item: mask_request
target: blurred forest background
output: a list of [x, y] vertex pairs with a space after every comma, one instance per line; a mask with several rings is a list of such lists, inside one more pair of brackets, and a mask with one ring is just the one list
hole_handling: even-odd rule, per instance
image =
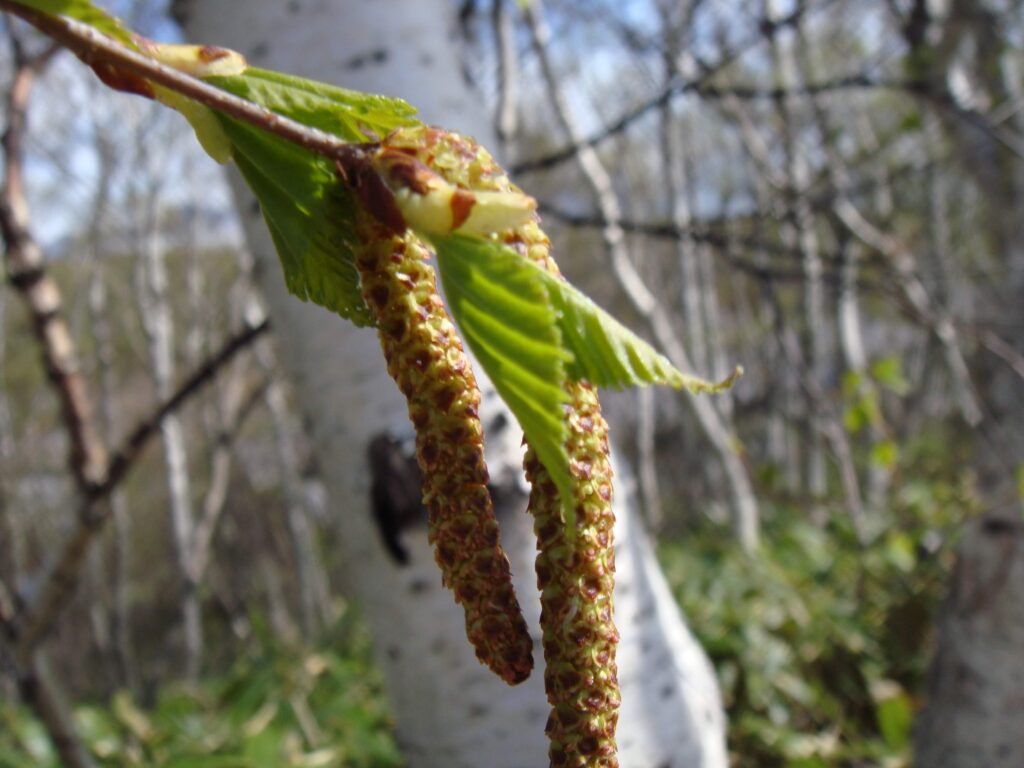
[[[994, 512], [1019, 525], [1024, 460], [1024, 3], [1012, 0], [727, 0], [547, 0], [547, 47], [510, 1], [466, 0], [460, 10], [468, 51], [464, 74], [494, 119], [503, 144], [495, 149], [520, 185], [536, 197], [568, 278], [686, 368], [716, 378], [742, 363], [747, 373], [729, 393], [699, 402], [666, 390], [613, 393], [604, 399], [621, 449], [636, 468], [645, 519], [688, 622], [716, 666], [729, 718], [729, 748], [741, 766], [909, 765], [912, 724], [923, 700], [941, 601], [951, 588], [955, 549], [972, 519]], [[5, 20], [0, 62], [5, 124], [22, 132], [22, 141], [4, 141], [6, 282], [0, 297], [0, 617], [35, 599], [68, 542], [92, 542], [76, 571], [76, 594], [46, 638], [48, 673], [76, 705], [74, 721], [95, 758], [107, 765], [401, 765], [365, 628], [336, 585], [334, 510], [328, 508], [305, 430], [278, 364], [259, 298], [222, 171], [202, 155], [181, 118], [160, 106], [108, 91], [72, 57]], [[0, 766], [56, 765], [53, 746], [4, 666], [0, 668]], [[103, 490], [111, 524], [101, 527], [77, 509], [92, 491], [88, 456], [123, 445], [124, 479]], [[162, 2], [140, 2], [115, 6], [136, 30], [166, 40], [179, 36]], [[93, 405], [93, 432], [68, 431], [68, 415], [84, 391]], [[159, 410], [198, 371], [184, 398]], [[23, 173], [25, 189], [11, 187], [12, 163]], [[7, 221], [24, 212], [28, 234]]]

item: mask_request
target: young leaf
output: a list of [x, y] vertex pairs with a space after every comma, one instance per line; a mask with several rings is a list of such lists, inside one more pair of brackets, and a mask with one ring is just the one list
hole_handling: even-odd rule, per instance
[[120, 21], [92, 3], [88, 0], [16, 0], [20, 4], [46, 13], [67, 16], [90, 26], [99, 31], [124, 43], [134, 50], [135, 46], [131, 33], [122, 25]]
[[353, 235], [355, 203], [340, 184], [328, 162], [273, 135], [226, 117], [218, 116], [232, 144], [236, 164], [259, 202], [281, 260], [287, 288], [298, 297], [321, 305], [362, 326], [371, 324], [370, 315], [362, 298], [350, 244]]
[[355, 142], [379, 139], [397, 127], [418, 125], [413, 108], [401, 99], [357, 92], [315, 81], [252, 67], [237, 75], [207, 77], [205, 81], [226, 91], [307, 125]]
[[566, 280], [543, 269], [535, 263], [495, 241], [461, 236], [433, 237], [441, 261], [451, 252], [453, 244], [476, 269], [487, 271], [500, 265], [500, 269], [510, 274], [522, 271], [516, 278], [517, 283], [540, 283], [547, 295], [547, 301], [554, 310], [564, 351], [567, 355], [566, 370], [571, 379], [588, 381], [597, 386], [616, 389], [643, 384], [662, 384], [699, 393], [714, 393], [730, 387], [739, 374], [739, 369], [722, 382], [714, 383], [679, 371], [671, 362], [642, 339], [621, 324]]
[[[501, 396], [512, 411], [566, 504], [572, 499], [573, 482], [568, 470], [567, 435], [564, 408], [567, 398], [563, 385], [570, 356], [564, 349], [556, 321], [556, 313], [538, 276], [539, 270], [523, 269], [523, 260], [511, 252], [474, 237], [453, 235], [434, 238], [438, 267], [451, 313], [464, 337]], [[572, 520], [573, 510], [566, 508], [566, 520]]]

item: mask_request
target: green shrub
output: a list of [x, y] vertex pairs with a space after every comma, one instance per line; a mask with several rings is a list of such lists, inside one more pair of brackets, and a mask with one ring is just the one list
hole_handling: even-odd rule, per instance
[[947, 463], [921, 448], [901, 460], [915, 463], [915, 476], [893, 491], [890, 507], [868, 520], [873, 533], [865, 546], [857, 543], [841, 508], [832, 511], [832, 524], [824, 529], [807, 523], [807, 512], [792, 508], [776, 509], [766, 522], [762, 552], [754, 559], [743, 557], [727, 534], [701, 534], [688, 541], [665, 546], [661, 553], [668, 577], [694, 631], [710, 655], [718, 673], [729, 718], [730, 744], [736, 766], [822, 766], [908, 766], [911, 726], [929, 656], [934, 614], [950, 571], [955, 533], [975, 506], [967, 478], [951, 481]]

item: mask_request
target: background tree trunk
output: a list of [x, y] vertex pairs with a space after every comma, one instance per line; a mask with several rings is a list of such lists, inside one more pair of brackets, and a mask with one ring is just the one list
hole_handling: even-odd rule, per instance
[[[477, 662], [464, 635], [462, 612], [442, 588], [425, 535], [424, 516], [389, 521], [410, 557], [401, 566], [388, 554], [371, 513], [370, 490], [374, 481], [397, 484], [402, 477], [375, 477], [368, 464], [368, 445], [383, 435], [405, 441], [410, 433], [405, 404], [387, 374], [374, 331], [356, 328], [288, 295], [260, 215], [245, 194], [239, 198], [249, 241], [257, 260], [257, 276], [281, 339], [280, 354], [312, 432], [312, 442], [336, 516], [348, 593], [357, 598], [371, 628], [396, 716], [398, 738], [412, 768], [476, 766], [483, 761], [495, 768], [521, 768], [546, 764], [547, 747], [543, 731], [548, 712], [539, 668], [525, 684], [510, 689]], [[265, 1], [244, 3], [245, 25], [225, 13], [224, 3], [178, 1], [175, 6], [191, 40], [214, 42], [242, 51], [255, 63], [364, 90], [406, 96], [422, 109], [424, 120], [450, 126], [493, 145], [488, 119], [461, 78], [455, 46], [455, 6], [443, 0], [406, 0], [382, 4], [337, 1], [302, 4]], [[624, 629], [618, 664], [623, 698], [619, 740], [623, 767], [725, 766], [723, 715], [711, 667], [683, 623], [644, 534], [633, 522], [629, 476], [623, 472], [620, 481], [617, 617]], [[519, 432], [487, 382], [480, 381], [484, 394], [482, 411], [497, 512], [528, 622], [539, 641], [539, 605], [533, 568], [535, 545], [525, 507]], [[376, 509], [380, 520], [396, 511]]]
[[923, 768], [975, 768], [979, 766], [1024, 766], [1024, 707], [1020, 704], [1024, 685], [1024, 573], [1024, 525], [1016, 513], [988, 514], [970, 524], [960, 548], [950, 593], [940, 619], [938, 651], [930, 669], [926, 695], [927, 704], [917, 723], [915, 735], [915, 764]]

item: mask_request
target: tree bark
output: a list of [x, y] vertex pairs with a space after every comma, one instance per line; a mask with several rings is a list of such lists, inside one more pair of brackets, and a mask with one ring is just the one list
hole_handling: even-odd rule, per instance
[[[464, 634], [462, 611], [441, 587], [420, 514], [395, 521], [393, 535], [408, 555], [404, 566], [391, 557], [371, 514], [368, 445], [384, 435], [403, 441], [411, 434], [402, 397], [388, 377], [374, 331], [354, 327], [288, 295], [266, 231], [247, 194], [238, 196], [249, 240], [256, 256], [258, 277], [276, 327], [286, 340], [279, 350], [310, 428], [313, 445], [336, 517], [347, 591], [357, 598], [374, 635], [376, 649], [396, 715], [397, 737], [412, 768], [476, 766], [483, 762], [495, 768], [520, 768], [547, 764], [544, 725], [548, 712], [540, 669], [523, 685], [510, 689], [478, 663]], [[493, 146], [490, 126], [461, 79], [453, 45], [454, 7], [443, 0], [406, 0], [379, 4], [337, 0], [299, 5], [266, 1], [245, 3], [246, 24], [237, 24], [218, 2], [178, 2], [175, 7], [191, 38], [239, 49], [255, 63], [364, 90], [407, 96], [423, 111], [423, 118], [469, 133]], [[627, 630], [618, 654], [623, 703], [620, 720], [620, 758], [624, 767], [726, 765], [721, 708], [711, 668], [684, 625], [643, 533], [635, 526], [625, 482], [620, 482], [619, 585], [616, 596], [619, 619]], [[519, 593], [533, 635], [538, 638], [539, 601], [533, 573], [534, 541], [525, 509], [519, 433], [488, 382], [481, 380], [483, 419], [496, 508]], [[385, 484], [400, 485], [401, 472], [382, 479]]]
[[926, 684], [926, 705], [915, 726], [915, 764], [923, 768], [975, 768], [979, 766], [1024, 766], [1024, 709], [1021, 699], [1024, 684], [1024, 574], [1024, 524], [1017, 513], [1005, 512], [988, 514], [970, 523], [959, 551], [950, 594], [940, 616], [938, 649]]
[[[786, 162], [785, 176], [790, 196], [790, 222], [784, 228], [784, 239], [798, 249], [804, 276], [802, 302], [804, 325], [802, 336], [802, 357], [806, 366], [804, 374], [815, 387], [820, 386], [825, 374], [827, 324], [824, 306], [825, 300], [819, 244], [809, 197], [810, 173], [804, 149], [799, 143], [798, 134], [803, 116], [795, 105], [782, 98], [778, 104]], [[820, 516], [827, 489], [827, 482], [823, 435], [825, 427], [818, 402], [808, 401], [808, 439], [806, 445], [806, 489], [812, 500], [812, 516]], [[797, 88], [800, 80], [794, 47], [800, 42], [795, 34], [788, 40], [781, 37], [782, 31], [772, 33], [770, 38], [773, 63], [779, 86], [788, 92]], [[775, 0], [765, 0], [765, 18], [773, 21], [782, 16]]]

